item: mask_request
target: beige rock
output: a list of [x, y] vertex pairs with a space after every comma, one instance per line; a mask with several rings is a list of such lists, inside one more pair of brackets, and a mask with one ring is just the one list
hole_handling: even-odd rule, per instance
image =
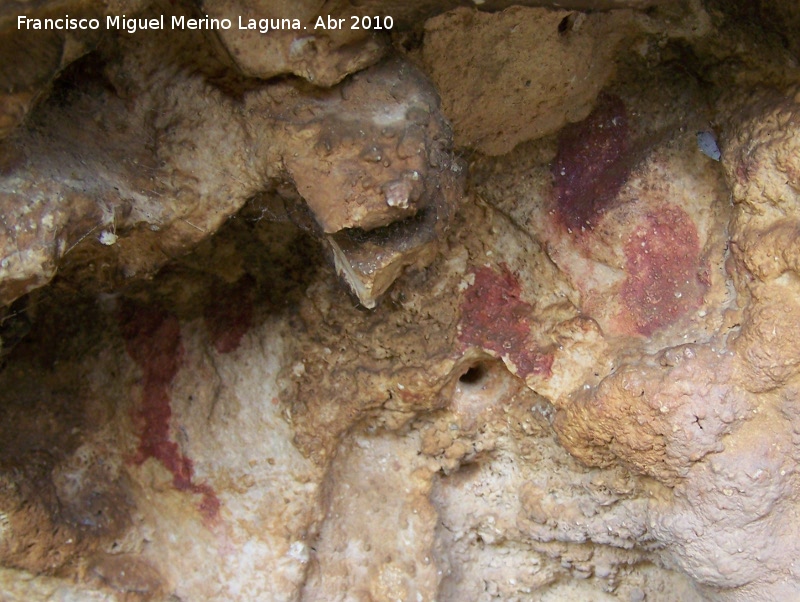
[[[285, 63], [288, 35], [258, 37], [238, 67], [222, 45], [246, 43], [196, 33], [109, 36], [91, 58], [76, 61], [60, 79], [35, 54], [25, 66], [33, 93], [51, 84], [54, 94], [6, 101], [34, 107], [0, 145], [0, 296], [9, 304], [0, 314], [0, 598], [15, 600], [514, 600], [747, 601], [797, 598], [798, 449], [800, 380], [797, 232], [797, 65], [775, 34], [791, 27], [793, 8], [772, 1], [751, 12], [741, 3], [596, 2], [585, 16], [576, 2], [492, 13], [460, 9], [422, 21], [438, 9], [424, 0], [398, 8], [392, 57], [345, 76], [368, 58], [368, 39], [345, 31], [326, 38], [319, 55]], [[626, 40], [602, 53], [584, 82], [567, 82], [558, 68], [586, 69], [602, 41]], [[502, 86], [531, 69], [557, 90]], [[243, 75], [241, 68], [266, 69], [274, 63], [280, 74], [303, 73], [272, 81]], [[697, 130], [717, 138], [720, 163], [697, 148]], [[541, 101], [547, 124], [513, 103]], [[310, 74], [344, 80], [323, 88], [302, 79]], [[767, 14], [786, 15], [786, 28], [763, 19]], [[340, 284], [336, 269], [356, 292], [358, 302]], [[469, 153], [463, 162], [452, 152], [454, 141]], [[309, 3], [308, 16], [327, 10]]]
[[574, 456], [588, 464], [604, 466], [620, 462], [631, 465], [635, 471], [655, 478], [673, 486], [680, 477], [685, 477], [693, 463], [701, 461], [708, 454], [723, 451], [720, 439], [729, 432], [735, 422], [747, 416], [750, 406], [747, 396], [733, 382], [731, 363], [724, 353], [718, 355], [707, 348], [685, 347], [672, 348], [650, 362], [624, 366], [603, 381], [596, 390], [586, 390], [556, 418], [555, 427], [565, 445]]
[[336, 89], [306, 97], [298, 86], [270, 91], [278, 106], [269, 106], [283, 139], [278, 143], [283, 165], [323, 231], [329, 234], [348, 228], [368, 230], [406, 218], [429, 206], [452, 204], [457, 198], [445, 199], [444, 191], [453, 187], [451, 171], [460, 169], [450, 154], [451, 132], [439, 109], [436, 91], [422, 73], [407, 63], [393, 60], [356, 75]]
[[[613, 57], [618, 43], [625, 35], [627, 17], [623, 14], [583, 14], [532, 8], [512, 7], [500, 13], [489, 14], [467, 9], [459, 9], [434, 18], [427, 22], [423, 57], [442, 96], [443, 110], [455, 127], [457, 145], [469, 147], [491, 155], [503, 155], [520, 142], [554, 133], [567, 123], [581, 120], [590, 112], [595, 98], [613, 72]], [[527, 59], [530, 47], [540, 48], [535, 60]]]
[[[257, 193], [271, 189], [277, 182], [294, 183], [312, 212], [318, 229], [331, 234], [345, 228], [372, 229], [428, 210], [427, 226], [396, 235], [395, 247], [374, 270], [354, 266], [346, 272], [367, 305], [372, 305], [407, 265], [429, 262], [435, 252], [435, 236], [447, 225], [464, 180], [451, 154], [449, 129], [439, 111], [436, 93], [421, 73], [403, 61], [388, 62], [329, 91], [305, 97], [299, 84], [264, 84], [249, 93], [241, 105], [221, 89], [185, 72], [187, 61], [198, 69], [210, 69], [216, 64], [212, 52], [196, 53], [189, 60], [181, 53], [201, 42], [198, 35], [176, 33], [172, 39], [139, 31], [143, 43], [131, 48], [121, 60], [111, 57], [105, 70], [117, 89], [130, 95], [129, 105], [107, 92], [79, 97], [52, 110], [53, 119], [7, 143], [9, 171], [0, 192], [4, 204], [0, 295], [6, 303], [50, 281], [67, 254], [78, 269], [105, 263], [106, 289], [125, 279], [152, 274], [169, 260], [210, 235]], [[349, 246], [347, 263], [375, 261], [375, 253]], [[109, 130], [122, 132], [114, 139], [104, 136]]]
[[385, 37], [378, 37], [380, 33], [360, 26], [365, 15], [372, 26], [372, 14], [366, 14], [345, 2], [332, 3], [315, 0], [300, 2], [288, 0], [204, 0], [202, 8], [210, 18], [229, 19], [233, 26], [215, 32], [234, 64], [247, 76], [266, 79], [280, 75], [293, 74], [304, 78], [315, 85], [332, 86], [351, 74], [375, 63], [384, 55], [387, 45]]

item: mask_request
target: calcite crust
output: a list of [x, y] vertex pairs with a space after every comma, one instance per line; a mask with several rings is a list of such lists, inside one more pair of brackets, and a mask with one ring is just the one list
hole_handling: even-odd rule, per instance
[[[266, 30], [40, 32], [28, 38], [14, 26], [18, 2], [0, 8], [0, 591], [2, 600], [571, 601], [739, 602], [798, 599], [800, 423], [800, 79], [796, 6], [788, 0], [748, 2], [615, 0], [449, 2], [212, 0], [202, 2], [39, 0], [23, 4], [30, 19], [74, 15], [252, 19]], [[368, 19], [392, 27], [346, 28], [352, 17]]]

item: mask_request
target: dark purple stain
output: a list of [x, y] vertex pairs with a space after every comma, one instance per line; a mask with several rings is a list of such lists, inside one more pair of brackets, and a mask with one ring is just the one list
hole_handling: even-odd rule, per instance
[[629, 147], [629, 134], [627, 113], [623, 101], [615, 95], [601, 93], [594, 110], [585, 120], [565, 126], [559, 134], [557, 154], [551, 166], [557, 211], [560, 221], [571, 230], [592, 229], [615, 198], [630, 174], [631, 163], [625, 159]]

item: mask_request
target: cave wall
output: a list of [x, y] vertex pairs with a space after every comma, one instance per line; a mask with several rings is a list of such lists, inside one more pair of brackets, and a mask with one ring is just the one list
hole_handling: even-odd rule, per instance
[[[435, 600], [748, 601], [798, 598], [798, 519], [800, 259], [800, 59], [795, 3], [632, 0], [533, 2], [226, 1], [182, 2], [43, 0], [0, 6], [0, 537], [0, 598], [11, 600]], [[20, 31], [17, 15], [44, 19], [65, 13], [90, 18], [292, 17], [307, 30]], [[392, 18], [392, 30], [313, 29], [318, 19], [351, 17]]]

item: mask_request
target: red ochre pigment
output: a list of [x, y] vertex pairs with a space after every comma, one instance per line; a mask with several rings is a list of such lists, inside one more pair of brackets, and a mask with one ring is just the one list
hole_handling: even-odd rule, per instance
[[173, 476], [173, 484], [176, 489], [202, 495], [202, 500], [199, 506], [200, 512], [206, 520], [217, 519], [220, 506], [219, 500], [210, 485], [193, 483], [193, 462], [180, 452], [178, 445], [170, 439], [171, 402], [170, 391], [171, 384], [179, 369], [184, 353], [181, 341], [180, 325], [176, 317], [155, 307], [126, 304], [119, 313], [120, 330], [126, 343], [126, 350], [142, 371], [142, 393], [141, 406], [137, 414], [143, 425], [139, 446], [133, 460], [134, 464], [141, 464], [149, 458], [157, 459]]
[[550, 376], [553, 360], [552, 354], [544, 353], [529, 340], [532, 307], [520, 299], [520, 284], [517, 278], [504, 264], [499, 273], [487, 266], [471, 270], [475, 277], [475, 283], [467, 289], [462, 303], [459, 340], [464, 344], [488, 350], [512, 360], [517, 369], [517, 374], [523, 378], [531, 374]]
[[689, 216], [680, 207], [672, 206], [646, 216], [634, 231], [624, 248], [627, 276], [621, 291], [623, 304], [638, 333], [648, 336], [657, 330], [672, 323], [688, 311], [699, 306], [708, 284], [702, 277], [702, 263], [697, 229]]
[[627, 113], [624, 104], [619, 97], [603, 93], [599, 96], [596, 108], [585, 120], [565, 126], [559, 134], [557, 154], [551, 166], [557, 215], [560, 222], [574, 233], [592, 229], [612, 203], [630, 174], [631, 168], [630, 158], [626, 156], [629, 148], [629, 134]]

